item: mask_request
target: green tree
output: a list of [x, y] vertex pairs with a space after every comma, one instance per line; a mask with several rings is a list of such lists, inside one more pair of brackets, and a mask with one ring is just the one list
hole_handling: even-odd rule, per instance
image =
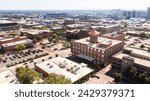
[[146, 72], [142, 72], [144, 73], [140, 73], [138, 77], [141, 83], [145, 83], [145, 79], [148, 75], [148, 73]]
[[149, 38], [149, 35], [143, 32], [144, 33], [140, 33], [139, 37], [145, 38]]
[[17, 68], [16, 71], [16, 75], [19, 81], [24, 84], [31, 84], [35, 81], [37, 81], [35, 80], [39, 81], [41, 77], [41, 74], [32, 69], [30, 69], [26, 67], [19, 67], [21, 68]]
[[60, 41], [56, 39], [52, 41], [54, 42], [52, 43], [58, 43]]
[[43, 26], [39, 29], [42, 30], [48, 30], [48, 27], [47, 26]]
[[57, 36], [57, 40], [63, 40], [63, 37], [61, 36]]
[[68, 44], [69, 43], [65, 42], [61, 45], [66, 49], [68, 46]]
[[14, 37], [19, 35], [20, 34], [16, 31], [13, 31], [12, 33], [12, 37], [13, 35]]
[[136, 67], [131, 67], [129, 70], [129, 76], [130, 74], [132, 78], [135, 79], [137, 76], [137, 72], [138, 74], [137, 69]]
[[49, 37], [48, 39], [50, 43], [51, 42], [53, 41], [53, 37]]
[[76, 39], [78, 35], [78, 33], [74, 32], [72, 33], [68, 33], [67, 36], [68, 39]]
[[26, 49], [26, 46], [24, 44], [21, 44], [14, 46], [14, 48], [15, 51], [20, 51]]
[[114, 76], [115, 82], [119, 82], [122, 78], [122, 74], [120, 73], [116, 73], [118, 72], [114, 73]]
[[144, 79], [144, 83], [149, 84], [150, 84], [150, 75], [149, 77], [145, 77]]
[[55, 40], [57, 38], [57, 34], [53, 34], [52, 36]]
[[66, 76], [59, 75], [52, 73], [48, 75], [49, 76], [45, 78], [45, 83], [50, 84], [71, 84], [72, 83], [71, 80], [70, 80], [66, 78], [64, 77]]

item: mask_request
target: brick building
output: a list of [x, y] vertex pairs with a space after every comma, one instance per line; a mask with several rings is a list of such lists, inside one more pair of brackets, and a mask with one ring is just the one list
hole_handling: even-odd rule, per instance
[[0, 48], [1, 52], [6, 52], [11, 51], [15, 48], [13, 47], [20, 44], [24, 44], [28, 49], [28, 47], [32, 47], [33, 43], [32, 45], [32, 40], [29, 39], [25, 36], [20, 36], [22, 37], [18, 36], [17, 37], [4, 39], [0, 40]]
[[117, 54], [112, 57], [112, 67], [118, 71], [124, 72], [127, 69], [125, 68], [132, 67], [134, 67], [132, 66], [136, 67], [139, 72], [141, 72], [148, 71], [150, 74], [150, 54], [149, 52], [150, 50], [144, 50], [131, 47], [127, 47], [129, 48], [125, 48], [122, 53]]
[[31, 39], [38, 38], [46, 38], [50, 37], [53, 33], [52, 31], [48, 30], [24, 30], [20, 32], [22, 36], [23, 35], [24, 35]]
[[122, 50], [123, 50], [124, 45], [123, 41], [120, 41], [116, 40], [103, 37], [99, 37], [100, 33], [93, 29], [89, 32], [90, 37], [85, 38], [78, 40], [74, 41], [72, 44], [71, 48], [72, 54], [79, 57], [87, 60], [97, 65], [102, 66], [107, 66], [111, 61], [112, 56], [117, 53], [121, 51]]

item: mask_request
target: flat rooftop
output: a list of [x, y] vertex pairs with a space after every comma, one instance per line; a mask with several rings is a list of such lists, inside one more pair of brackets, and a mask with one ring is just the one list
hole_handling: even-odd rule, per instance
[[139, 58], [134, 57], [127, 54], [121, 53], [119, 54], [117, 54], [112, 57], [114, 57], [120, 59], [121, 59], [125, 56], [129, 56], [129, 57], [133, 58], [135, 63], [143, 66], [148, 67], [150, 68], [150, 61]]
[[[95, 44], [94, 44], [90, 42], [90, 38], [88, 37], [86, 38], [84, 38], [79, 40], [73, 41], [75, 42], [85, 44], [89, 46], [90, 47], [100, 49], [107, 49], [105, 47], [101, 47], [97, 46], [97, 43], [99, 43], [107, 45], [111, 43], [110, 47], [111, 47], [123, 42], [124, 41], [120, 41], [107, 38], [103, 37], [98, 37], [98, 42]], [[109, 48], [108, 46], [107, 48]]]
[[16, 83], [17, 79], [16, 77], [11, 71], [7, 70], [7, 71], [0, 72], [0, 84], [12, 84]]
[[126, 48], [125, 49], [125, 50], [129, 50], [133, 52], [130, 54], [134, 54], [141, 55], [146, 57], [150, 57], [150, 52], [149, 52], [145, 50], [133, 48], [128, 47]]
[[92, 28], [105, 28], [105, 29], [109, 28], [118, 27], [122, 27], [120, 25], [116, 24], [104, 24], [102, 25], [92, 26]]
[[49, 33], [47, 32], [53, 32], [50, 30], [40, 30], [36, 29], [38, 30], [24, 30], [20, 31], [22, 32], [30, 34], [35, 35], [45, 32]]
[[140, 35], [140, 33], [143, 33], [150, 34], [150, 32], [148, 31], [140, 31], [134, 30], [132, 31], [128, 31], [125, 33], [129, 34], [133, 34], [137, 35], [135, 34]]
[[86, 25], [82, 24], [69, 24], [71, 25], [67, 25], [67, 27], [74, 28], [80, 27], [84, 27]]
[[30, 39], [26, 39], [22, 40], [13, 42], [9, 42], [9, 43], [2, 44], [3, 47], [7, 47], [14, 46], [19, 44], [23, 44], [32, 43], [32, 40]]
[[4, 38], [0, 40], [0, 42], [9, 41], [9, 40], [13, 40], [15, 38]]
[[122, 33], [112, 32], [114, 33], [109, 33], [101, 35], [104, 37], [114, 38], [118, 36], [123, 35]]
[[0, 20], [0, 24], [4, 24], [15, 23], [15, 22], [7, 20]]
[[26, 36], [18, 36], [20, 37], [16, 36], [14, 39], [14, 37], [10, 37], [10, 36], [6, 38], [4, 36], [3, 39], [0, 40], [0, 42], [8, 41], [11, 40], [9, 41], [14, 40], [17, 38], [22, 39], [22, 38], [26, 38]]
[[70, 60], [60, 57], [56, 57], [56, 58], [51, 59], [47, 61], [41, 62], [43, 63], [36, 64], [36, 66], [40, 68], [46, 72], [49, 73], [54, 73], [58, 75], [62, 75], [71, 80], [73, 83], [77, 81], [83, 77], [89, 74], [94, 71], [94, 70], [85, 66], [86, 65], [79, 64]]

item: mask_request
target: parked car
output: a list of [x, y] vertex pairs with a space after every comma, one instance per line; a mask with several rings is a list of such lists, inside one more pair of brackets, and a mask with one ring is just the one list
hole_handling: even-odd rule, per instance
[[56, 50], [58, 50], [58, 48], [54, 48], [54, 52]]

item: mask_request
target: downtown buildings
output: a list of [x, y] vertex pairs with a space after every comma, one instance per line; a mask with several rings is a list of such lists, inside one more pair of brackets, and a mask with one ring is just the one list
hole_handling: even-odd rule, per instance
[[150, 7], [148, 7], [147, 10], [147, 19], [150, 20]]
[[30, 39], [29, 39], [25, 36], [17, 36], [13, 38], [6, 38], [0, 39], [0, 48], [1, 52], [5, 52], [14, 51], [14, 47], [20, 44], [24, 44], [27, 48], [30, 47], [34, 46], [33, 45], [33, 41]]

